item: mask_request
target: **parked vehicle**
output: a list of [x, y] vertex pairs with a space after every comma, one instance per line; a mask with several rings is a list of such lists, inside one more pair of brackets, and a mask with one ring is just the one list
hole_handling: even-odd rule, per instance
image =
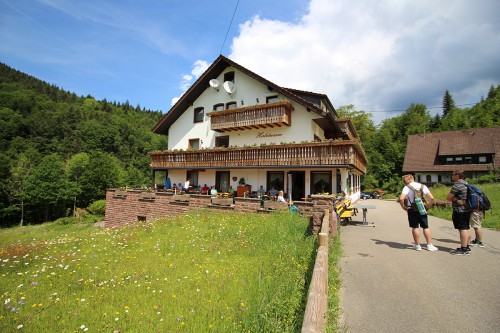
[[372, 194], [366, 193], [361, 193], [360, 198], [364, 200], [366, 199], [370, 199], [372, 198]]

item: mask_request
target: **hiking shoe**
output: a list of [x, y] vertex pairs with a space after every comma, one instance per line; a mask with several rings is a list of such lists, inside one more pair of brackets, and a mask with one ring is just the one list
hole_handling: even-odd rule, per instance
[[417, 251], [421, 251], [421, 245], [417, 244], [414, 244], [413, 248]]
[[483, 248], [484, 246], [484, 244], [482, 242], [478, 241], [475, 239], [468, 245], [475, 247], [478, 247]]
[[467, 250], [467, 248], [463, 249], [464, 248], [458, 248], [456, 249], [451, 251], [451, 254], [454, 255], [468, 255], [466, 256], [470, 255], [470, 251]]
[[428, 252], [429, 251], [438, 251], [438, 248], [436, 247], [432, 244], [427, 244], [426, 248]]

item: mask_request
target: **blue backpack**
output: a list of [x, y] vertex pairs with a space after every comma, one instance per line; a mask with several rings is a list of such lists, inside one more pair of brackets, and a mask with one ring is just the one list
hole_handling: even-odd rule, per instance
[[483, 191], [478, 187], [474, 185], [466, 183], [460, 182], [462, 184], [466, 186], [467, 190], [466, 205], [469, 209], [477, 211], [485, 211], [491, 209], [491, 203], [489, 199]]

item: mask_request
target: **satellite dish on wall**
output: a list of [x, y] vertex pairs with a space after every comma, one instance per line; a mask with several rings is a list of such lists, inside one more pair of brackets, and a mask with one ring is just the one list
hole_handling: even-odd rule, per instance
[[230, 94], [234, 93], [236, 89], [233, 82], [231, 81], [227, 81], [225, 82], [224, 82], [223, 86], [226, 92]]
[[218, 80], [216, 79], [212, 79], [209, 81], [209, 85], [218, 91], [219, 90], [218, 88], [220, 84]]

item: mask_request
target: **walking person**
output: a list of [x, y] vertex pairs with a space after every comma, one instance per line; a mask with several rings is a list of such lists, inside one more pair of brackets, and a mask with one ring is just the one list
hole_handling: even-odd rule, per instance
[[412, 174], [406, 174], [402, 178], [405, 185], [399, 198], [399, 202], [403, 210], [407, 211], [409, 225], [412, 230], [412, 234], [414, 242], [414, 249], [421, 252], [419, 225], [423, 230], [423, 234], [427, 243], [426, 249], [429, 251], [436, 251], [439, 249], [432, 244], [431, 233], [428, 224], [428, 218], [427, 214], [422, 215], [419, 211], [412, 208], [412, 205], [415, 201], [415, 191], [419, 191], [421, 190], [424, 195], [433, 201], [428, 203], [432, 205], [434, 198], [431, 192], [425, 185], [415, 182]]
[[465, 175], [463, 171], [459, 170], [452, 173], [452, 179], [455, 183], [452, 187], [449, 194], [447, 196], [447, 200], [451, 201], [453, 210], [452, 217], [454, 228], [458, 230], [460, 241], [460, 247], [450, 252], [454, 255], [470, 255], [471, 251], [469, 245], [468, 247], [470, 225], [471, 211], [465, 204], [467, 197], [467, 189], [465, 180]]

